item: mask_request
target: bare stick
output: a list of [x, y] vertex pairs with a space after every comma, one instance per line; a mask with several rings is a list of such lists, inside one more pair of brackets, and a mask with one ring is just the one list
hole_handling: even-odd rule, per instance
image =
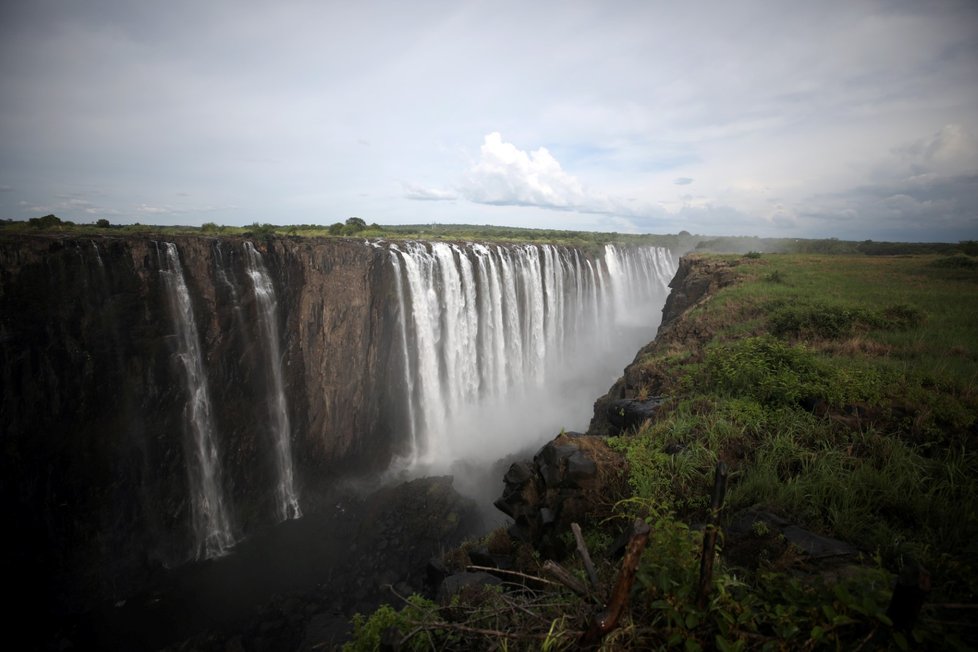
[[578, 595], [587, 598], [588, 594], [586, 586], [575, 577], [571, 573], [555, 562], [548, 560], [543, 563], [543, 569], [546, 573]]
[[637, 519], [634, 524], [632, 537], [629, 541], [619, 574], [609, 602], [605, 609], [592, 621], [588, 629], [579, 641], [584, 645], [596, 643], [606, 634], [616, 627], [623, 611], [627, 605], [641, 556], [648, 542], [650, 529], [643, 519]]
[[700, 609], [705, 608], [707, 599], [711, 589], [713, 568], [717, 535], [717, 525], [719, 513], [724, 499], [728, 474], [725, 463], [720, 461], [717, 465], [708, 522], [704, 531], [703, 547], [701, 560], [699, 581], [697, 591], [697, 604]]
[[522, 573], [521, 572], [477, 565], [467, 565], [465, 570], [471, 570], [484, 571], [495, 574], [495, 573], [509, 575], [544, 584], [549, 584], [554, 585], [557, 583], [542, 578]]
[[589, 553], [586, 543], [583, 538], [580, 526], [576, 523], [571, 523], [571, 528], [575, 538], [576, 544], [576, 550], [581, 559], [586, 571], [591, 584], [596, 593], [601, 594], [603, 593], [597, 574]]

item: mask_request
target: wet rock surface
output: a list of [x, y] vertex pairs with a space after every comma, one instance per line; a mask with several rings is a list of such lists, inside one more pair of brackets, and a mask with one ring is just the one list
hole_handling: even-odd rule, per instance
[[[158, 566], [176, 567], [192, 558], [195, 550], [187, 476], [192, 447], [186, 423], [188, 392], [163, 275], [165, 244], [149, 235], [79, 237], [41, 234], [0, 237], [0, 420], [4, 451], [0, 459], [0, 498], [19, 535], [4, 538], [1, 556], [5, 576], [27, 578], [13, 589], [24, 601], [54, 613], [84, 609], [93, 601], [122, 599], [145, 586]], [[341, 473], [382, 471], [401, 443], [391, 436], [390, 424], [398, 419], [390, 392], [399, 392], [391, 342], [396, 342], [390, 267], [385, 252], [348, 240], [185, 236], [173, 234], [165, 237], [176, 244], [198, 331], [225, 491], [236, 537], [250, 537], [270, 527], [280, 518], [274, 492], [279, 481], [274, 440], [270, 435], [268, 356], [245, 254], [247, 240], [259, 250], [277, 293], [283, 384], [288, 401], [295, 480], [304, 497]]]
[[474, 503], [455, 492], [450, 476], [415, 480], [379, 490], [362, 499], [354, 492], [336, 491], [322, 509], [297, 520], [285, 522], [239, 544], [229, 556], [168, 571], [157, 569], [152, 588], [125, 601], [101, 604], [87, 613], [57, 622], [55, 635], [48, 641], [47, 649], [156, 650], [331, 650], [347, 639], [352, 614], [371, 611], [384, 602], [398, 603], [399, 597], [424, 590], [427, 560], [482, 529]]
[[624, 495], [627, 464], [622, 456], [610, 449], [602, 438], [572, 433], [562, 433], [541, 448], [532, 460], [514, 463], [504, 477], [505, 487], [502, 496], [495, 501], [495, 507], [515, 520], [509, 531], [514, 538], [531, 544], [547, 556], [560, 559], [566, 552], [559, 535], [568, 530], [571, 522], [583, 524], [590, 520], [603, 518], [617, 499]]
[[654, 397], [646, 400], [634, 399], [623, 399], [610, 402], [606, 408], [608, 422], [614, 427], [622, 431], [629, 430], [641, 426], [645, 421], [654, 419], [658, 410], [666, 401], [666, 397]]

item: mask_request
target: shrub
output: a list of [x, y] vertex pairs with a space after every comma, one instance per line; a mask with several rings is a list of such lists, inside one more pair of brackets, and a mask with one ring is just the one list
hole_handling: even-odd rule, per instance
[[65, 223], [59, 218], [52, 214], [37, 218], [31, 218], [27, 221], [32, 227], [40, 229], [48, 229], [64, 225]]
[[825, 395], [826, 375], [819, 367], [812, 353], [801, 347], [791, 346], [772, 337], [763, 336], [746, 339], [709, 349], [706, 356], [706, 372], [709, 380], [715, 388], [735, 396], [750, 397], [766, 404], [782, 404], [795, 405], [804, 397]]

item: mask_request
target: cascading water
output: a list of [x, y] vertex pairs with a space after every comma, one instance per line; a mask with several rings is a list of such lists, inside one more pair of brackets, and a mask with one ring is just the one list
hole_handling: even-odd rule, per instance
[[291, 446], [291, 431], [285, 394], [282, 369], [282, 359], [277, 321], [277, 301], [274, 287], [260, 254], [251, 242], [244, 242], [248, 274], [252, 281], [258, 306], [259, 328], [266, 343], [267, 365], [271, 389], [268, 401], [270, 423], [275, 446], [278, 481], [276, 495], [280, 520], [301, 517], [301, 512], [295, 487]]
[[195, 559], [210, 558], [224, 555], [235, 543], [230, 517], [224, 501], [220, 460], [218, 453], [207, 379], [204, 371], [197, 327], [177, 248], [174, 243], [164, 243], [165, 255], [161, 256], [160, 272], [166, 288], [177, 338], [178, 350], [177, 356], [182, 367], [189, 397], [186, 405], [185, 412], [190, 438], [187, 465], [190, 488], [191, 517], [195, 540]]
[[551, 245], [504, 246], [479, 244], [408, 243], [390, 248], [398, 295], [410, 440], [404, 461], [426, 468], [443, 467], [463, 459], [491, 460], [533, 444], [565, 424], [586, 422], [593, 399], [607, 388], [637, 349], [653, 336], [677, 261], [666, 248], [605, 246], [602, 260], [582, 256], [579, 252]]

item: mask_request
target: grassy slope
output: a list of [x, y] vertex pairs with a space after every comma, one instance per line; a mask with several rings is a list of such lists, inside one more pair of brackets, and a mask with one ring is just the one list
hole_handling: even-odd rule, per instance
[[[618, 505], [622, 520], [643, 516], [654, 528], [632, 594], [630, 613], [605, 641], [605, 649], [743, 649], [900, 648], [917, 643], [941, 648], [974, 645], [975, 630], [964, 624], [974, 609], [954, 606], [975, 601], [978, 506], [976, 424], [978, 394], [978, 267], [974, 258], [768, 255], [726, 258], [738, 280], [692, 310], [638, 362], [657, 386], [629, 388], [638, 398], [652, 391], [672, 397], [656, 422], [611, 441], [629, 460], [633, 496]], [[588, 603], [567, 593], [531, 592], [521, 599], [506, 593], [483, 592], [448, 615], [419, 599], [399, 614], [392, 609], [361, 623], [355, 647], [388, 625], [400, 629], [416, 649], [452, 649], [506, 644], [513, 649], [570, 649], [586, 625]], [[694, 595], [701, 535], [687, 524], [702, 522], [716, 461], [725, 460], [732, 472], [722, 524], [749, 506], [772, 512], [812, 531], [849, 542], [863, 552], [860, 558], [836, 563], [811, 561], [762, 524], [738, 539], [728, 537], [715, 574], [714, 590], [707, 608], [697, 608]], [[930, 601], [913, 631], [893, 630], [886, 612], [895, 574], [913, 558], [933, 574]], [[610, 533], [596, 528], [586, 533], [593, 554], [609, 541]], [[607, 586], [613, 581], [616, 563], [596, 555]], [[448, 624], [452, 620], [513, 636], [473, 633]], [[443, 629], [421, 635], [409, 621]], [[563, 563], [583, 575], [572, 558]]]
[[[730, 259], [740, 280], [688, 314], [684, 325], [710, 337], [708, 345], [690, 352], [673, 341], [639, 362], [668, 379], [663, 390], [675, 398], [663, 418], [616, 444], [630, 456], [637, 495], [680, 520], [702, 517], [714, 460], [723, 458], [734, 471], [726, 507], [728, 515], [753, 505], [774, 512], [812, 530], [848, 541], [894, 573], [913, 558], [933, 573], [932, 602], [973, 602], [978, 530], [978, 479], [975, 475], [978, 386], [978, 265], [974, 259], [929, 256], [888, 258], [772, 255], [759, 258]], [[889, 594], [882, 590], [864, 614], [833, 593], [814, 602], [832, 603], [857, 622], [837, 626], [795, 613], [793, 617], [808, 624], [781, 643], [811, 646], [814, 632], [853, 645], [885, 619], [878, 618]], [[767, 556], [752, 575], [752, 596], [769, 602], [775, 597], [761, 579], [769, 569], [802, 571], [804, 563], [792, 564], [790, 549], [758, 545], [754, 551]], [[916, 635], [945, 636], [933, 612]], [[763, 608], [756, 633], [776, 633], [765, 617]], [[667, 456], [665, 448], [682, 444], [682, 452]], [[855, 585], [866, 590], [869, 580]]]

